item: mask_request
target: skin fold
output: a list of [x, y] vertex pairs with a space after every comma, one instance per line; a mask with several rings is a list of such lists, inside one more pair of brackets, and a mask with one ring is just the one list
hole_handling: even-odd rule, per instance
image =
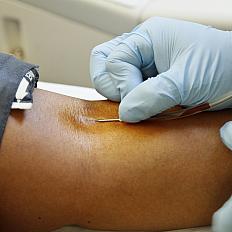
[[170, 121], [153, 121], [149, 120], [138, 124], [130, 124], [119, 122], [103, 123], [95, 122], [94, 119], [118, 117], [118, 104], [107, 101], [86, 101], [40, 90], [35, 90], [33, 109], [24, 111], [13, 110], [8, 120], [6, 128], [0, 149], [0, 232], [44, 232], [51, 231], [66, 225], [77, 225], [88, 228], [106, 230], [151, 230], [156, 231], [201, 226], [210, 224], [212, 215], [230, 196], [232, 192], [232, 153], [221, 143], [219, 135], [219, 129], [226, 121], [231, 120], [232, 110], [202, 113], [188, 118]]

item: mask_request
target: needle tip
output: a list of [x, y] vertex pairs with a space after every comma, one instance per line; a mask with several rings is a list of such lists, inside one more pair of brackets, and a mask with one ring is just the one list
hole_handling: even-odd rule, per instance
[[97, 119], [94, 121], [99, 122], [120, 122], [122, 121], [118, 118], [113, 118], [111, 119]]

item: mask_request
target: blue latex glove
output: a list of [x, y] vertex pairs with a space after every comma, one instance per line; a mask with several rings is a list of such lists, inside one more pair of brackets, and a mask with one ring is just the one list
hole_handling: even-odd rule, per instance
[[213, 232], [232, 232], [232, 197], [215, 213], [214, 213], [213, 217], [212, 228]]
[[[115, 101], [121, 101], [119, 108], [119, 116], [122, 121], [131, 122], [137, 122], [148, 118], [176, 105], [194, 106], [203, 102], [214, 102], [222, 97], [232, 93], [232, 32], [218, 30], [211, 27], [189, 22], [158, 17], [153, 17], [138, 26], [130, 33], [126, 33], [108, 42], [102, 44], [94, 48], [91, 55], [90, 72], [92, 81], [97, 91], [109, 99]], [[232, 197], [225, 205], [214, 214], [213, 221], [213, 228], [214, 232], [232, 232]], [[232, 150], [232, 122], [228, 122], [221, 128], [220, 133], [222, 140], [226, 146]], [[227, 108], [232, 106], [232, 102], [230, 101], [215, 109], [220, 109]]]
[[[232, 33], [215, 29], [211, 27], [185, 21], [157, 17], [153, 17], [138, 26], [130, 33], [124, 34], [108, 42], [102, 44], [94, 48], [91, 55], [90, 69], [92, 82], [97, 91], [109, 99], [115, 101], [121, 101], [119, 109], [119, 116], [122, 121], [131, 122], [137, 122], [148, 118], [169, 108], [178, 104], [188, 106], [192, 106], [207, 101], [212, 102], [232, 92]], [[231, 100], [219, 108], [231, 107], [232, 103]]]
[[[214, 213], [212, 223], [212, 231], [215, 232], [232, 232], [232, 195], [231, 197], [219, 210]], [[232, 121], [225, 123], [223, 127], [220, 130], [220, 135], [223, 142], [231, 151], [232, 149]]]

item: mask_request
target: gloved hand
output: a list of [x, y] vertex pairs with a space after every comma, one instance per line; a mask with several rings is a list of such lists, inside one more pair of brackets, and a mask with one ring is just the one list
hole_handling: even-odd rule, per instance
[[[97, 91], [109, 99], [115, 101], [121, 101], [119, 108], [119, 116], [122, 121], [131, 122], [137, 122], [148, 118], [176, 105], [193, 106], [205, 102], [213, 102], [232, 93], [232, 32], [218, 30], [211, 27], [184, 21], [169, 19], [158, 17], [154, 17], [137, 26], [131, 33], [126, 33], [108, 42], [102, 44], [94, 48], [91, 55], [90, 72], [92, 81]], [[225, 205], [214, 214], [213, 221], [213, 226], [214, 232], [232, 232], [232, 197]], [[222, 140], [226, 146], [232, 150], [232, 122], [228, 122], [221, 128], [220, 133]], [[215, 110], [231, 107], [232, 101], [227, 101], [222, 105], [214, 109]]]
[[[171, 107], [178, 104], [188, 106], [192, 106], [207, 101], [212, 102], [232, 92], [232, 33], [215, 29], [211, 27], [184, 21], [157, 17], [153, 17], [138, 26], [130, 33], [126, 33], [108, 42], [102, 44], [94, 48], [91, 55], [90, 70], [92, 82], [97, 91], [109, 99], [115, 101], [121, 101], [119, 108], [119, 116], [122, 121], [131, 122], [136, 122], [146, 119]], [[216, 109], [229, 107], [232, 105], [231, 100]]]

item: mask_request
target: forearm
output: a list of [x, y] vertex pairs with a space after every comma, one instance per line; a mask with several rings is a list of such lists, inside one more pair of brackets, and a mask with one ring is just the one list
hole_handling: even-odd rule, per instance
[[222, 124], [230, 118], [231, 112], [206, 113], [190, 118], [169, 122], [146, 122], [134, 125], [122, 123], [95, 123], [93, 118], [117, 116], [117, 104], [106, 102], [87, 102], [42, 91], [36, 91], [34, 97], [34, 107], [31, 111], [19, 112], [13, 112], [8, 121], [0, 152], [0, 193], [1, 231], [14, 231], [16, 227], [22, 231], [46, 231], [69, 224], [75, 224], [98, 229], [162, 230], [204, 225], [210, 223], [212, 213], [227, 199], [232, 191], [232, 159], [229, 151], [221, 143], [218, 134], [218, 130]]

